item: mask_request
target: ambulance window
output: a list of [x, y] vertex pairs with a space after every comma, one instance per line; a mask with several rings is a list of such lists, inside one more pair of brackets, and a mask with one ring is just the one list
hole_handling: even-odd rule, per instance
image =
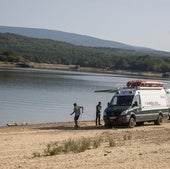
[[116, 105], [117, 103], [117, 97], [113, 97], [110, 103], [110, 105]]

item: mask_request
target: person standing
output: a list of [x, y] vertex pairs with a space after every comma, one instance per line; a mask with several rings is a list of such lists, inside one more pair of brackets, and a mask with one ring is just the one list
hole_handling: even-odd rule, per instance
[[101, 111], [102, 107], [101, 102], [98, 102], [97, 106], [96, 107], [96, 126], [99, 125], [101, 125], [100, 121], [101, 115]]
[[78, 106], [77, 103], [74, 103], [73, 106], [74, 106], [73, 111], [70, 115], [75, 114], [74, 118], [75, 126], [73, 127], [79, 127], [78, 124], [78, 120], [81, 113], [81, 108], [82, 110], [82, 114], [84, 109], [82, 106]]

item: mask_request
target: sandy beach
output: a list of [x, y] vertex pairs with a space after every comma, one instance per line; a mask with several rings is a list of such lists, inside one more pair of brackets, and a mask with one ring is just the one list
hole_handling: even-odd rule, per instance
[[[125, 127], [118, 127], [110, 129], [107, 129], [103, 126], [95, 126], [93, 121], [87, 122], [80, 122], [80, 128], [78, 129], [73, 128], [73, 122], [42, 124], [20, 126], [0, 127], [0, 168], [5, 169], [14, 169], [18, 168], [31, 169], [69, 169], [104, 169], [108, 168], [121, 169], [170, 169], [170, 122], [168, 121], [159, 126], [154, 125], [150, 123], [143, 126], [130, 129]], [[54, 142], [62, 143], [66, 140], [71, 139], [88, 138], [90, 139], [100, 137], [106, 140], [97, 148], [90, 148], [83, 152], [77, 153], [69, 152], [51, 156], [44, 156], [43, 153], [49, 143]], [[116, 144], [112, 147], [108, 145], [107, 138], [112, 137]], [[35, 152], [41, 153], [40, 157], [34, 157]]]

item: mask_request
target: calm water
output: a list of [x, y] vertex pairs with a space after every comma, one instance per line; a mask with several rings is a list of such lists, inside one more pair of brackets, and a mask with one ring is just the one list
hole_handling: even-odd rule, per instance
[[[4, 126], [8, 123], [21, 123], [26, 122], [30, 124], [38, 123], [51, 122], [73, 121], [73, 116], [69, 116], [73, 109], [73, 103], [76, 102], [80, 105], [85, 107], [84, 114], [80, 118], [80, 120], [95, 120], [95, 107], [98, 101], [102, 101], [103, 111], [107, 104], [107, 103], [111, 98], [113, 94], [109, 93], [95, 93], [94, 90], [105, 89], [109, 89], [115, 87], [119, 87], [126, 83], [129, 80], [134, 80], [137, 78], [130, 78], [121, 76], [105, 74], [86, 73], [52, 70], [21, 69], [0, 69], [0, 126]], [[166, 87], [170, 88], [170, 81], [163, 81]]]

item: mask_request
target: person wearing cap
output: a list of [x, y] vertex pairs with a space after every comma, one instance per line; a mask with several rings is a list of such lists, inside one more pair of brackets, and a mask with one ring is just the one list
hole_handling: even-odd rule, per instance
[[73, 111], [70, 115], [75, 114], [74, 118], [75, 126], [73, 127], [79, 127], [78, 124], [78, 120], [81, 113], [81, 108], [82, 110], [82, 114], [84, 109], [82, 106], [78, 106], [77, 103], [74, 103], [73, 106], [74, 106]]
[[101, 102], [98, 102], [97, 106], [96, 107], [96, 126], [99, 125], [101, 125], [100, 121], [101, 115], [101, 111], [102, 107]]

